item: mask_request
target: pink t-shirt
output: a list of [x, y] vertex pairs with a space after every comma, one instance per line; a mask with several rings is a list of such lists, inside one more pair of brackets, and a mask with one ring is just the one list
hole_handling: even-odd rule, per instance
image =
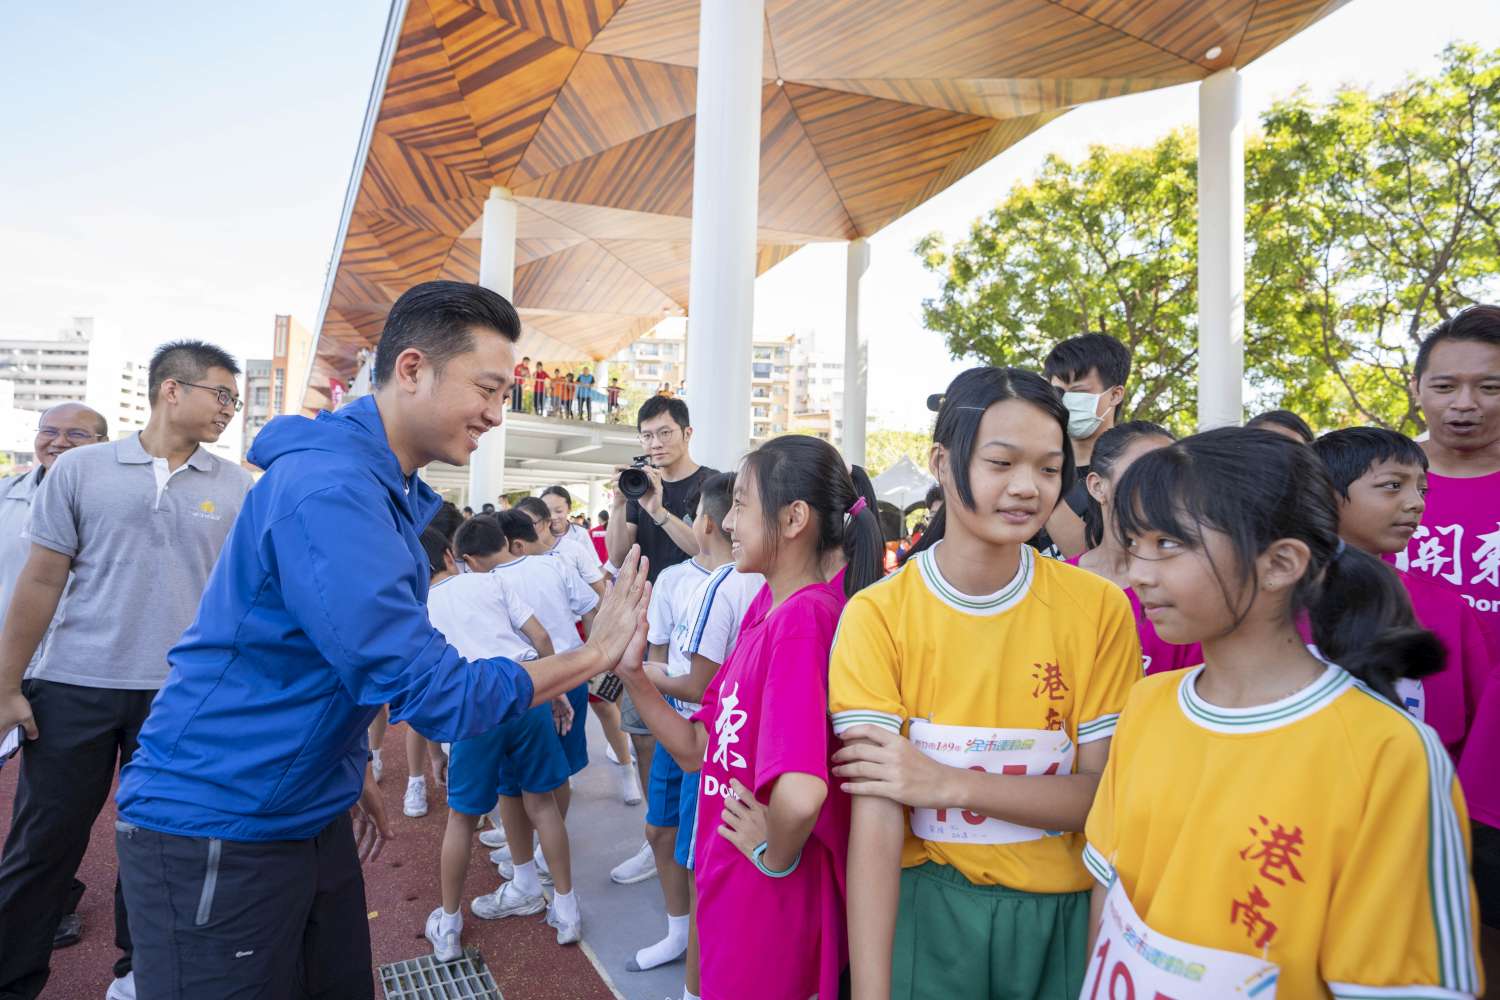
[[[1144, 675], [1150, 675], [1199, 665], [1204, 662], [1201, 644], [1178, 645], [1167, 642], [1158, 635], [1153, 624], [1145, 614], [1142, 604], [1133, 588], [1126, 587], [1124, 591], [1129, 600], [1135, 620], [1142, 652], [1142, 663]], [[1070, 565], [1079, 566], [1081, 555], [1065, 560]]]
[[[828, 716], [828, 659], [843, 601], [842, 592], [818, 583], [803, 588], [766, 616], [769, 601], [758, 602], [760, 618], [748, 613], [733, 653], [708, 687], [701, 710], [692, 717], [706, 727], [708, 740], [700, 778], [698, 833], [695, 849], [703, 997], [707, 1000], [836, 997], [847, 954], [845, 918], [845, 866], [850, 818], [850, 800], [831, 778], [831, 755], [838, 746]], [[778, 880], [764, 875], [732, 843], [717, 833], [732, 777], [751, 789], [762, 803], [769, 802], [773, 781], [787, 772], [810, 773], [828, 783], [829, 792], [794, 874]]]
[[1460, 759], [1458, 774], [1471, 817], [1487, 826], [1500, 828], [1500, 781], [1496, 777], [1496, 765], [1500, 758], [1500, 679], [1492, 676], [1482, 695]]
[[1459, 478], [1429, 474], [1429, 492], [1421, 524], [1403, 552], [1390, 559], [1399, 569], [1430, 577], [1459, 591], [1480, 615], [1488, 632], [1500, 635], [1500, 471], [1486, 476]]
[[1407, 590], [1414, 613], [1420, 624], [1439, 638], [1447, 649], [1448, 659], [1443, 671], [1423, 679], [1425, 699], [1424, 720], [1434, 728], [1456, 759], [1462, 751], [1465, 739], [1474, 722], [1482, 695], [1500, 654], [1500, 647], [1484, 629], [1477, 613], [1453, 590], [1424, 576], [1398, 571]]

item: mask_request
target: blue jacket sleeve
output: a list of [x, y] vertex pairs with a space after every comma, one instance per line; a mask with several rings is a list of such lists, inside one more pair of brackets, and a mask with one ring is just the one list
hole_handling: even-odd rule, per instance
[[405, 721], [430, 739], [450, 742], [476, 736], [529, 710], [534, 690], [529, 675], [514, 661], [501, 657], [473, 661], [464, 659], [429, 622], [420, 572], [384, 501], [343, 486], [331, 486], [302, 498], [293, 512], [271, 523], [269, 539], [286, 608], [329, 664], [352, 700], [363, 706], [389, 704], [392, 721]]

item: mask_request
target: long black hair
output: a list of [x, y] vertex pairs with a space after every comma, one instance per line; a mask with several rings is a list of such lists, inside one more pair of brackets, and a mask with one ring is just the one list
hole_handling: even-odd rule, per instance
[[[1160, 425], [1147, 420], [1135, 420], [1116, 425], [1100, 436], [1094, 447], [1089, 471], [1107, 482], [1113, 482], [1115, 464], [1134, 441], [1148, 437], [1175, 440], [1175, 435]], [[1089, 493], [1084, 519], [1086, 547], [1090, 549], [1097, 547], [1104, 538], [1104, 518], [1101, 504]]]
[[[1254, 560], [1277, 539], [1300, 539], [1311, 553], [1307, 571], [1292, 590], [1289, 612], [1295, 618], [1306, 610], [1319, 651], [1398, 706], [1395, 681], [1430, 675], [1442, 669], [1446, 654], [1439, 640], [1417, 624], [1404, 588], [1393, 570], [1377, 558], [1341, 543], [1338, 534], [1338, 502], [1328, 474], [1314, 451], [1273, 432], [1244, 428], [1221, 428], [1192, 436], [1141, 457], [1125, 472], [1115, 490], [1115, 523], [1122, 544], [1150, 529], [1201, 548], [1204, 530], [1216, 530], [1228, 539], [1236, 555], [1235, 580], [1228, 580], [1217, 564], [1212, 567], [1228, 606], [1235, 611], [1237, 628], [1260, 586]], [[1249, 602], [1235, 596], [1249, 592]]]
[[907, 552], [907, 559], [933, 546], [944, 537], [948, 510], [953, 503], [962, 503], [969, 511], [974, 509], [975, 501], [969, 476], [969, 469], [978, 441], [980, 423], [989, 406], [1015, 399], [1030, 403], [1058, 423], [1061, 436], [1063, 457], [1060, 496], [1065, 495], [1074, 483], [1076, 471], [1071, 442], [1067, 432], [1069, 415], [1056, 390], [1038, 374], [1018, 368], [985, 366], [969, 369], [955, 377], [940, 401], [932, 439], [947, 450], [955, 496], [944, 495], [944, 505], [934, 517], [917, 545]]
[[809, 506], [817, 522], [817, 551], [821, 554], [841, 547], [847, 560], [844, 584], [846, 597], [879, 579], [882, 573], [882, 542], [875, 509], [867, 504], [855, 517], [846, 516], [860, 496], [840, 454], [830, 443], [811, 436], [789, 435], [770, 440], [747, 455], [742, 470], [753, 475], [773, 550], [780, 535], [778, 513], [789, 504], [801, 500]]

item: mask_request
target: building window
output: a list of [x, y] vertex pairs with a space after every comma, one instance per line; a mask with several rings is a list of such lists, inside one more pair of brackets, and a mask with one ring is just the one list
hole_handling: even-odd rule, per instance
[[771, 378], [773, 366], [769, 363], [761, 363], [757, 362], [752, 365], [752, 378], [763, 379]]
[[278, 414], [283, 411], [283, 407], [285, 388], [284, 384], [285, 369], [278, 368], [273, 371], [274, 381], [274, 387], [272, 403], [272, 412]]

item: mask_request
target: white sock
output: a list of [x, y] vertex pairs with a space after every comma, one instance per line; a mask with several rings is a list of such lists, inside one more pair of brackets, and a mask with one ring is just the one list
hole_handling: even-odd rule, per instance
[[580, 919], [576, 894], [571, 892], [566, 894], [560, 893], [554, 893], [553, 902], [558, 918], [566, 923], [575, 923]]
[[463, 925], [462, 911], [460, 907], [460, 911], [450, 913], [444, 909], [440, 918], [439, 933], [447, 933], [451, 931], [456, 931], [461, 932]]
[[373, 761], [377, 763], [381, 762], [381, 749], [376, 748], [371, 751], [372, 755]]
[[637, 965], [641, 970], [647, 970], [676, 960], [682, 956], [687, 947], [689, 939], [689, 915], [676, 916], [668, 915], [668, 931], [665, 938], [649, 947], [638, 950], [635, 957]]
[[700, 996], [692, 992], [685, 987], [684, 988], [682, 1000], [701, 1000]]
[[518, 863], [514, 865], [514, 871], [513, 880], [518, 890], [528, 897], [541, 895], [541, 887], [534, 859], [525, 863]]

